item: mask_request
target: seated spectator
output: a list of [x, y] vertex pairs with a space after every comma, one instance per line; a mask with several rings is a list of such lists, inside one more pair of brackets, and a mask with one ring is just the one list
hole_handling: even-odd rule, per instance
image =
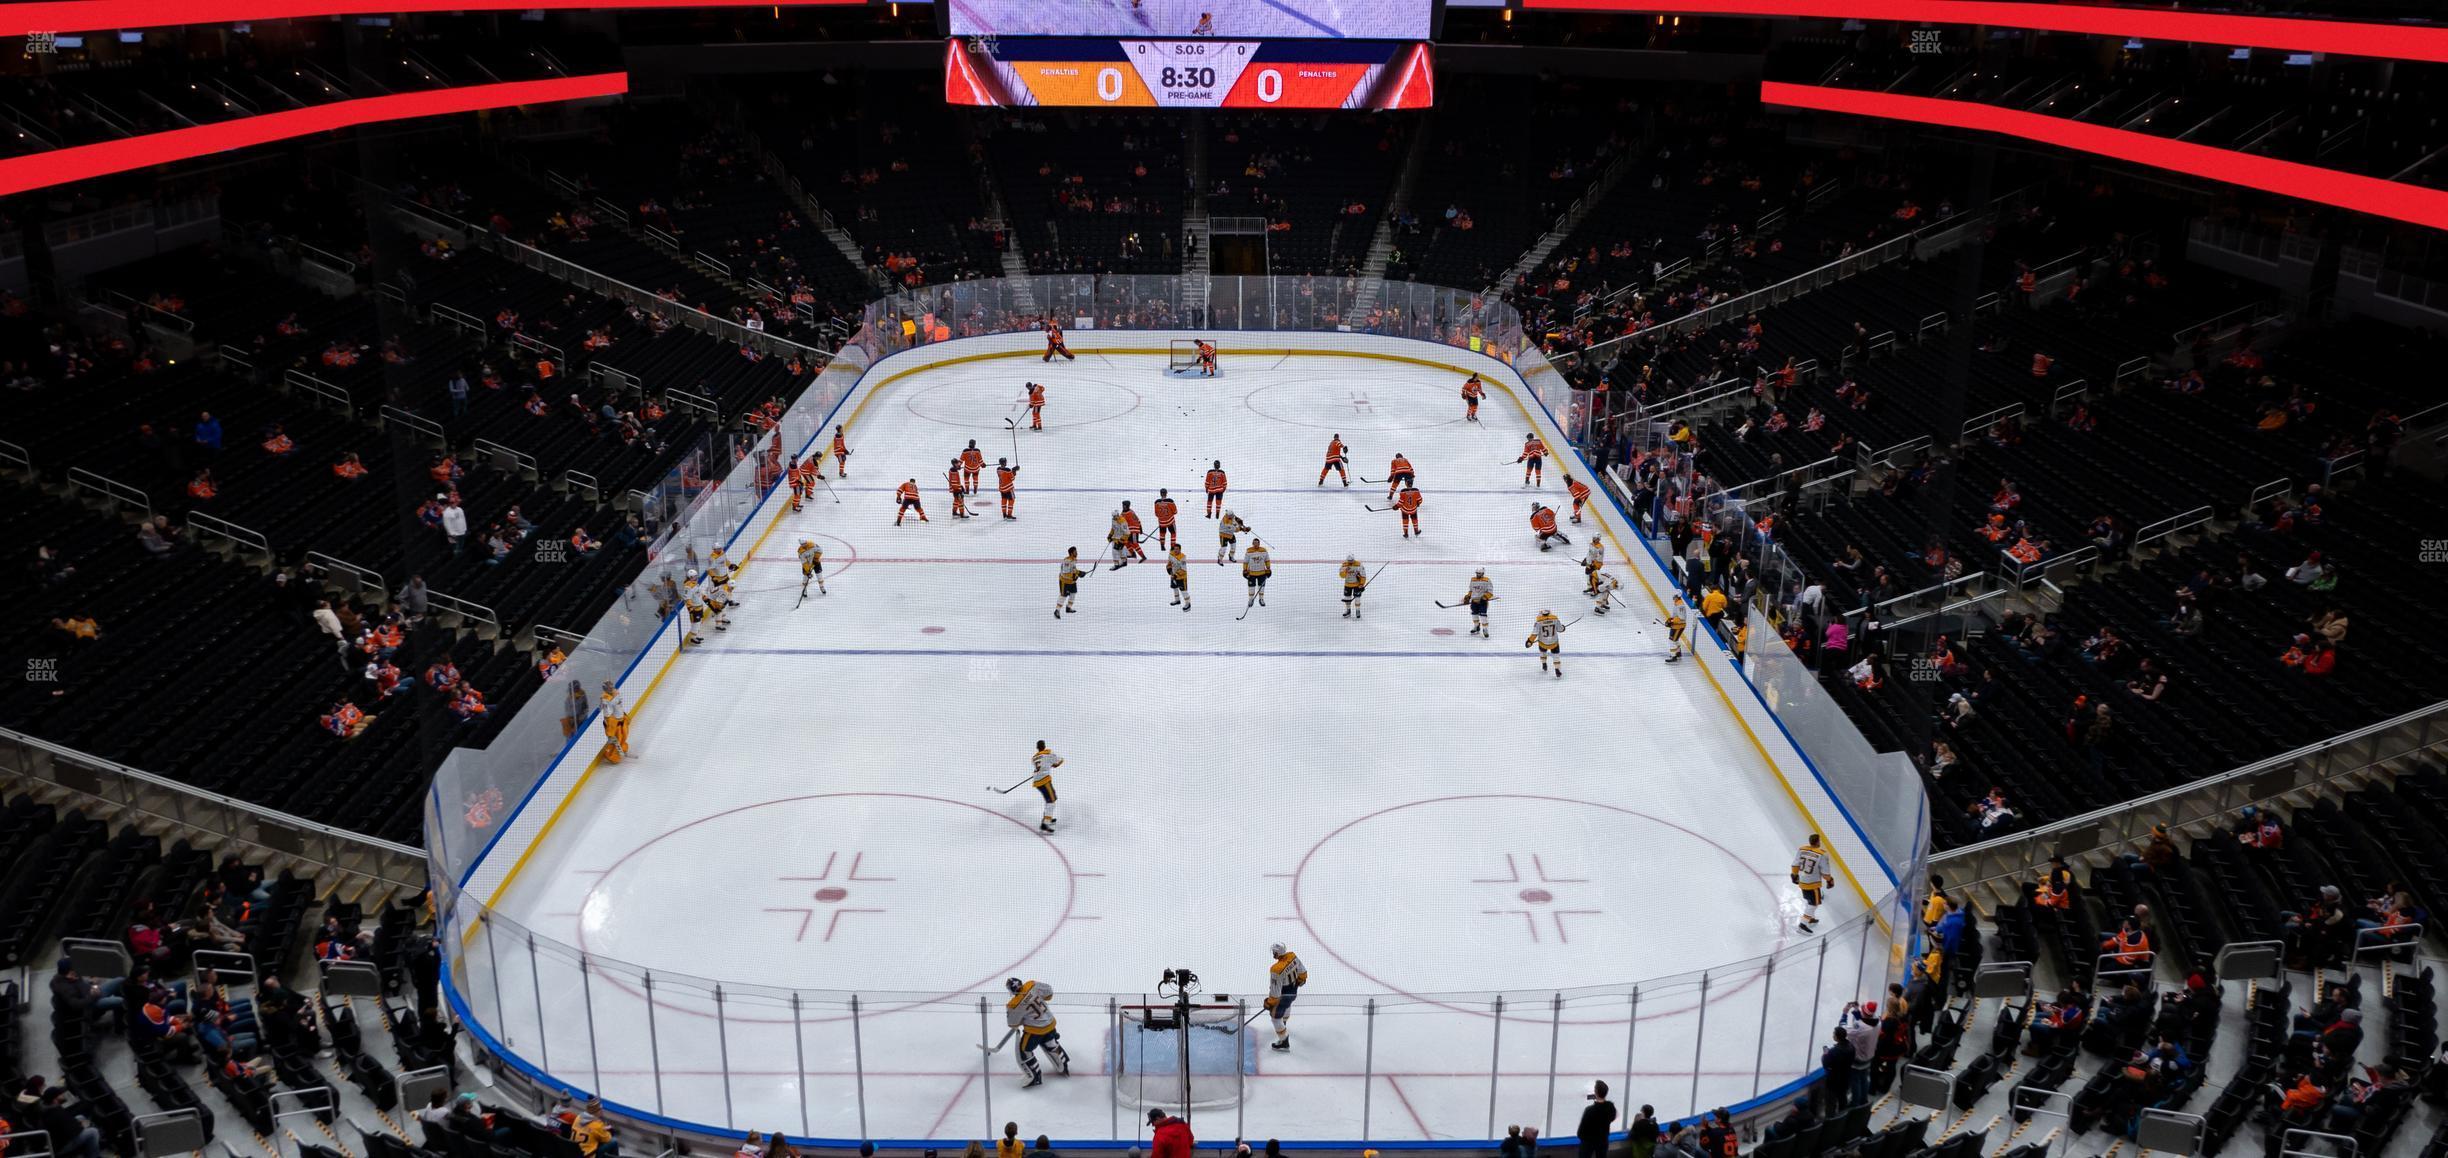
[[209, 467], [198, 472], [187, 484], [186, 491], [190, 498], [199, 502], [211, 501], [218, 496], [218, 486]]
[[50, 1153], [56, 1158], [100, 1158], [102, 1151], [102, 1136], [98, 1128], [80, 1107], [68, 1102], [69, 1091], [64, 1088], [51, 1088], [41, 1092], [38, 1113], [29, 1121], [20, 1121], [20, 1128], [38, 1127], [49, 1133]]
[[341, 459], [331, 466], [332, 473], [339, 478], [352, 481], [364, 478], [369, 472], [355, 452], [343, 454]]
[[178, 537], [178, 530], [171, 525], [166, 515], [156, 515], [151, 520], [138, 524], [137, 538], [150, 557], [161, 558], [175, 554], [182, 545]]
[[320, 726], [329, 733], [343, 739], [356, 739], [375, 721], [375, 716], [365, 712], [346, 700], [337, 702], [319, 718]]
[[2152, 659], [2146, 657], [2141, 660], [2134, 674], [2125, 684], [2125, 689], [2136, 698], [2149, 702], [2157, 702], [2164, 696], [2168, 688], [2169, 680], [2166, 671], [2158, 667]]
[[2331, 1109], [2327, 1127], [2330, 1132], [2351, 1135], [2363, 1121], [2375, 1115], [2387, 1113], [2411, 1098], [2413, 1090], [2402, 1072], [2388, 1061], [2377, 1066], [2365, 1067], [2367, 1077], [2351, 1079], [2339, 1100]]
[[2313, 899], [2301, 905], [2298, 910], [2282, 913], [2281, 933], [2290, 950], [2290, 959], [2302, 962], [2306, 968], [2333, 962], [2346, 943], [2349, 917], [2343, 906], [2339, 887], [2325, 884]]
[[2232, 827], [2240, 843], [2250, 849], [2269, 851], [2284, 848], [2285, 838], [2284, 829], [2275, 814], [2262, 812], [2256, 805], [2246, 805], [2239, 811], [2239, 821]]
[[602, 548], [603, 544], [588, 533], [584, 526], [576, 527], [569, 537], [570, 546], [582, 558], [589, 556]]
[[79, 643], [92, 642], [99, 639], [100, 633], [98, 622], [89, 615], [82, 616], [71, 615], [64, 618], [53, 618], [50, 622], [52, 627], [68, 635], [71, 640]]
[[2063, 1048], [2069, 1048], [2080, 1039], [2087, 1023], [2088, 1007], [2079, 990], [2070, 986], [2061, 990], [2054, 1001], [2040, 1003], [2033, 1011], [2028, 1031], [2028, 1040], [2023, 1052], [2026, 1056], [2039, 1056]]
[[2373, 945], [2397, 943], [2414, 937], [2416, 926], [2424, 924], [2426, 914], [2418, 907], [2411, 893], [2392, 880], [2381, 896], [2372, 898], [2366, 902], [2364, 914], [2354, 919], [2355, 927], [2359, 932], [2357, 948]]
[[276, 458], [285, 458], [297, 449], [295, 441], [286, 434], [282, 425], [276, 423], [271, 426], [261, 445], [266, 453]]
[[77, 971], [69, 958], [63, 957], [59, 960], [51, 986], [53, 1008], [66, 1014], [81, 1015], [94, 1020], [109, 1020], [124, 1010], [125, 1002], [122, 996], [123, 979], [111, 978], [98, 981], [85, 978]]
[[2100, 953], [2119, 969], [2134, 969], [2147, 968], [2153, 959], [2149, 937], [2132, 917], [2122, 920], [2119, 928], [2113, 932], [2102, 935], [2099, 944]]
[[1984, 838], [2001, 832], [2012, 823], [2017, 815], [2008, 802], [2003, 787], [1994, 785], [1987, 794], [1969, 805], [1967, 811], [1977, 823], [1980, 834]]

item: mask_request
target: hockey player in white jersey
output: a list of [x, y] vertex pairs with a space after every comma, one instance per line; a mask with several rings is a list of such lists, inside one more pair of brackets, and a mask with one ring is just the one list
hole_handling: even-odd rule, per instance
[[1278, 1051], [1289, 1051], [1289, 1015], [1300, 988], [1308, 982], [1308, 974], [1297, 956], [1280, 942], [1269, 947], [1272, 960], [1269, 971], [1268, 994], [1263, 1005], [1270, 1015], [1276, 1038], [1271, 1047]]
[[714, 627], [718, 630], [727, 630], [731, 623], [727, 611], [732, 601], [728, 589], [710, 572], [700, 577], [697, 592], [707, 608]]
[[1040, 740], [1031, 758], [1033, 774], [1029, 783], [1040, 794], [1042, 802], [1040, 832], [1053, 833], [1056, 824], [1055, 807], [1058, 799], [1052, 776], [1053, 770], [1064, 763], [1063, 759], [1051, 750], [1045, 741]]
[[1591, 593], [1595, 600], [1594, 613], [1601, 615], [1607, 614], [1614, 604], [1621, 581], [1611, 573], [1600, 570], [1593, 578], [1594, 587]]
[[1582, 564], [1587, 578], [1585, 593], [1595, 596], [1598, 592], [1598, 581], [1604, 570], [1606, 563], [1606, 552], [1603, 537], [1593, 536], [1590, 541], [1586, 555]]
[[1040, 981], [1008, 978], [1005, 985], [1011, 995], [1006, 1005], [1006, 1025], [1019, 1037], [1016, 1054], [1021, 1069], [1029, 1077], [1023, 1089], [1042, 1084], [1042, 1070], [1034, 1054], [1042, 1048], [1064, 1076], [1069, 1074], [1069, 1057], [1060, 1043], [1056, 1019], [1049, 1008], [1054, 992]]
[[1789, 872], [1789, 879], [1800, 891], [1804, 904], [1804, 915], [1798, 927], [1804, 933], [1815, 932], [1818, 921], [1817, 915], [1825, 888], [1836, 883], [1831, 871], [1832, 859], [1822, 845], [1822, 836], [1813, 832], [1799, 849]]
[[1489, 638], [1489, 605], [1496, 597], [1492, 582], [1482, 568], [1475, 573], [1468, 586], [1464, 600], [1469, 609], [1472, 621], [1471, 634]]
[[1368, 573], [1363, 564], [1354, 556], [1348, 556], [1338, 570], [1342, 583], [1343, 618], [1361, 618], [1361, 602], [1368, 584]]

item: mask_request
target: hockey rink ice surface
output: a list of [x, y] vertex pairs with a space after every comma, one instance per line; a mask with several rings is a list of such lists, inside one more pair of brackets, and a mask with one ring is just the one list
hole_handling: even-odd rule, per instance
[[[763, 539], [739, 583], [735, 625], [682, 656], [636, 707], [631, 761], [597, 768], [512, 881], [499, 911], [596, 962], [587, 973], [547, 945], [531, 959], [514, 932], [472, 951], [471, 999], [517, 1054], [615, 1102], [699, 1123], [840, 1138], [959, 1139], [1006, 1120], [1060, 1139], [1137, 1138], [1143, 1115], [1115, 1099], [1107, 994], [1149, 1003], [1164, 968], [1194, 968], [1214, 1001], [1264, 997], [1269, 943], [1284, 941], [1310, 969], [1286, 1054], [1257, 1020], [1242, 1073], [1198, 1078], [1237, 1084], [1250, 1137], [1357, 1138], [1365, 1087], [1372, 1139], [1486, 1138], [1492, 1057], [1500, 1056], [1495, 1121], [1571, 1130], [1588, 1080], [1608, 1078], [1619, 1106], [1686, 1111], [1703, 1015], [1698, 1105], [1739, 1102], [1816, 1064], [1807, 1003], [1815, 977], [1718, 969], [1806, 939], [1786, 867], [1810, 825], [1694, 662], [1670, 665], [1653, 595], [1609, 536], [1622, 604], [1592, 616], [1578, 561], [1601, 519], [1564, 527], [1574, 544], [1542, 555], [1527, 525], [1533, 497], [1570, 512], [1558, 458], [1533, 490], [1513, 463], [1530, 418], [1501, 387], [1464, 423], [1456, 372], [1381, 358], [1236, 354], [1227, 336], [1218, 379], [1168, 377], [1162, 356], [1082, 353], [1075, 364], [1002, 357], [924, 370], [879, 387], [849, 418], [850, 476]], [[1126, 498], [1147, 522], [1160, 485], [1179, 500], [1195, 610], [1170, 606], [1161, 557], [1085, 579], [1074, 614], [1055, 619], [1056, 565], [1067, 546], [1097, 560], [1110, 514]], [[1000, 1037], [1006, 976], [1052, 986], [1073, 1073], [1026, 1091], [1009, 1048], [981, 1067], [980, 1038]], [[1227, 503], [1276, 554], [1266, 605], [1248, 613], [1238, 565], [1219, 566], [1201, 480], [1219, 458], [1233, 481]], [[943, 471], [972, 437], [986, 454], [988, 492], [970, 520], [953, 520]], [[1425, 534], [1406, 542], [1378, 484], [1398, 450], [1417, 466]], [[1039, 834], [1037, 796], [1019, 781], [1040, 738], [1061, 755], [1057, 834]], [[1828, 945], [1820, 1036], [1866, 969], [1851, 931]], [[1564, 679], [1544, 675], [1524, 638], [1541, 607], [1567, 619]], [[991, 463], [1014, 452], [1005, 417], [1020, 414], [1018, 521], [996, 517]], [[1496, 582], [1493, 639], [1472, 638], [1460, 598], [1478, 566]], [[1378, 572], [1359, 621], [1342, 619], [1337, 567], [1348, 552]], [[803, 537], [823, 544], [829, 595], [800, 593], [793, 551]], [[893, 526], [892, 487], [915, 475], [931, 522]], [[1350, 445], [1353, 482], [1315, 485], [1328, 438]], [[1031, 432], [1014, 404], [1031, 378], [1049, 387], [1045, 431]], [[1849, 882], [1833, 889], [1825, 926], [1863, 912]], [[1645, 986], [1635, 1016], [1630, 983], [1713, 969], [1704, 1013], [1696, 976]], [[1230, 1136], [1235, 1109], [1196, 1114], [1203, 1140]], [[725, 982], [719, 1033], [710, 982]]]

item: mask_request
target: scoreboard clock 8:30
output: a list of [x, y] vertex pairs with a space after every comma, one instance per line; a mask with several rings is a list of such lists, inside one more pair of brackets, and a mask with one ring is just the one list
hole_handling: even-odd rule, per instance
[[1120, 40], [1077, 38], [997, 38], [950, 41], [946, 53], [946, 98], [949, 103], [994, 106], [1107, 106], [1177, 108], [1320, 108], [1401, 109], [1429, 107], [1434, 97], [1431, 49], [1424, 43], [1375, 41]]

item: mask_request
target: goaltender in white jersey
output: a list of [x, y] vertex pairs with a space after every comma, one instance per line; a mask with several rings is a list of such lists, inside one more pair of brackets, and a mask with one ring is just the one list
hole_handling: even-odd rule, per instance
[[1006, 1005], [1006, 1025], [1019, 1039], [1016, 1054], [1020, 1067], [1029, 1078], [1023, 1089], [1042, 1084], [1042, 1069], [1033, 1054], [1042, 1048], [1064, 1076], [1069, 1074], [1069, 1057], [1060, 1043], [1056, 1019], [1049, 1008], [1054, 992], [1040, 981], [1008, 978], [1005, 985], [1011, 995]]

